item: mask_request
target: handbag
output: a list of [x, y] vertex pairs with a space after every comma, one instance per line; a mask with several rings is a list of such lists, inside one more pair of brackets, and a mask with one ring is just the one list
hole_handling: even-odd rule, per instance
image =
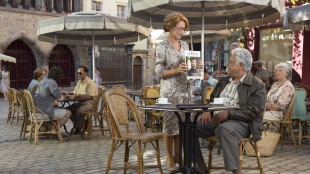
[[[261, 140], [257, 142], [257, 147], [258, 151], [260, 154], [260, 156], [267, 156], [265, 157], [272, 156], [272, 155], [279, 141], [281, 134], [277, 132], [269, 130], [265, 130], [267, 131], [263, 131]], [[256, 156], [254, 150], [249, 143], [246, 143], [245, 145], [245, 149], [246, 155], [251, 156]]]

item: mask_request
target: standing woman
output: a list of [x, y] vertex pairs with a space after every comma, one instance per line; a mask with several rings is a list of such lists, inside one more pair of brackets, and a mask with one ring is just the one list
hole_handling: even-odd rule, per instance
[[10, 87], [10, 72], [9, 72], [7, 67], [5, 66], [2, 67], [1, 75], [2, 77], [1, 84], [3, 95], [4, 93], [5, 100], [7, 100], [7, 95], [6, 93]]
[[[189, 50], [189, 45], [185, 42], [180, 40], [185, 31], [187, 31], [189, 27], [189, 23], [187, 18], [180, 13], [174, 12], [165, 17], [164, 21], [163, 26], [165, 32], [169, 32], [168, 38], [157, 45], [156, 49], [155, 62], [155, 70], [156, 76], [160, 81], [160, 97], [168, 98], [168, 101], [173, 104], [185, 103], [189, 102], [187, 74], [187, 66], [183, 59], [184, 57], [184, 51]], [[176, 169], [176, 164], [174, 163], [179, 163], [179, 129], [177, 116], [171, 112], [164, 112], [164, 123], [163, 127], [164, 141], [167, 154], [167, 165], [169, 170], [171, 171]]]

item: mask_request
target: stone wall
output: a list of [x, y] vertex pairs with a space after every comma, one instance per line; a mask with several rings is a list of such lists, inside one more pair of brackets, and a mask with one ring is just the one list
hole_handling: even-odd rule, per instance
[[[4, 53], [7, 47], [14, 41], [19, 39], [26, 43], [31, 49], [35, 57], [37, 66], [48, 66], [48, 59], [53, 49], [57, 45], [44, 42], [38, 41], [37, 36], [37, 23], [38, 21], [54, 17], [58, 17], [62, 15], [66, 15], [66, 13], [60, 13], [62, 14], [41, 11], [29, 10], [22, 9], [16, 8], [0, 7], [0, 53]], [[82, 65], [88, 66], [87, 47], [68, 46], [72, 53], [74, 57], [75, 61], [75, 67]]]

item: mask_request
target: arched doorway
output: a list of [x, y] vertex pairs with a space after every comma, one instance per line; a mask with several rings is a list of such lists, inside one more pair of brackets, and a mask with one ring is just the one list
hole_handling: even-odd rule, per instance
[[74, 74], [75, 70], [74, 69], [74, 60], [73, 55], [67, 46], [59, 44], [54, 48], [49, 58], [49, 68], [50, 68], [54, 66], [58, 66], [62, 68], [63, 70], [63, 77], [59, 80], [57, 82], [59, 86], [63, 86], [63, 87], [67, 86], [71, 86], [71, 82], [73, 82], [75, 77]]
[[11, 87], [17, 89], [26, 89], [28, 86], [33, 77], [33, 71], [35, 70], [36, 66], [36, 62], [35, 57], [32, 51], [28, 45], [21, 40], [16, 40], [10, 44], [4, 53], [5, 54], [16, 58], [16, 64], [14, 63], [6, 62], [2, 62], [2, 66], [3, 65], [7, 66], [10, 72]]
[[141, 89], [142, 87], [142, 69], [143, 61], [141, 57], [140, 56], [136, 56], [138, 57], [135, 57], [133, 65], [133, 88], [136, 89]]

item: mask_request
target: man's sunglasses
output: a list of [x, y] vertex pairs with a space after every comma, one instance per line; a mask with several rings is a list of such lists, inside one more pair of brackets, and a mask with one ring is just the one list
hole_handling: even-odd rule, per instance
[[82, 73], [81, 72], [77, 72], [78, 75], [82, 75]]

